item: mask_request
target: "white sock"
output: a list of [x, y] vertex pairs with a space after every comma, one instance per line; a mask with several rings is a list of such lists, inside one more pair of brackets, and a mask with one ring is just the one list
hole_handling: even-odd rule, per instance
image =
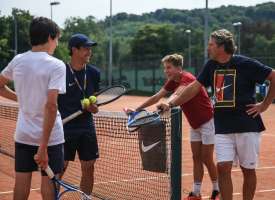
[[201, 187], [202, 183], [200, 182], [194, 182], [193, 185], [193, 192], [196, 196], [200, 195]]
[[216, 181], [212, 181], [213, 188], [213, 192], [214, 190], [219, 191], [219, 189], [218, 182]]

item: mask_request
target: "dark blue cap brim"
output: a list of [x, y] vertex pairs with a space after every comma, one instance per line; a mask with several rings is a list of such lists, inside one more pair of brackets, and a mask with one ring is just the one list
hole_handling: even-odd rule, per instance
[[87, 42], [84, 44], [80, 46], [86, 47], [90, 47], [98, 45], [97, 44], [97, 42], [96, 42], [91, 41]]

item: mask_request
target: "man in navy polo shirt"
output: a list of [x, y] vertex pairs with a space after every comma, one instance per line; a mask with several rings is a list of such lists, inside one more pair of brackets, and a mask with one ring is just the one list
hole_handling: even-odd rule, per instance
[[[66, 117], [82, 108], [81, 102], [84, 98], [88, 98], [99, 90], [100, 74], [99, 70], [95, 66], [88, 64], [92, 55], [92, 47], [97, 45], [97, 43], [91, 40], [84, 34], [75, 34], [70, 38], [68, 46], [71, 58], [70, 62], [66, 64], [66, 94], [59, 95], [58, 102], [59, 110], [63, 119]], [[74, 161], [76, 152], [77, 152], [81, 163], [82, 174], [80, 186], [81, 190], [87, 194], [90, 195], [92, 191], [94, 180], [94, 163], [99, 156], [98, 147], [94, 123], [92, 113], [97, 113], [98, 109], [95, 104], [91, 104], [87, 109], [86, 107], [83, 114], [65, 124], [64, 127], [65, 142], [64, 149], [65, 166], [64, 173], [70, 161]]]

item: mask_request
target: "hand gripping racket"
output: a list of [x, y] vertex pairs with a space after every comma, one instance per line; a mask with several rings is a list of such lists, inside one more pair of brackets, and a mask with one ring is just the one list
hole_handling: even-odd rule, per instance
[[50, 179], [52, 180], [54, 186], [55, 194], [55, 200], [91, 200], [91, 197], [90, 197], [83, 192], [78, 189], [78, 188], [74, 186], [64, 182], [55, 177], [54, 173], [53, 172], [49, 166], [45, 169], [45, 171]]
[[152, 123], [157, 121], [160, 120], [160, 114], [162, 111], [163, 110], [159, 110], [152, 112], [148, 112], [144, 110], [142, 110], [142, 111], [130, 113], [128, 119], [127, 127], [131, 130], [133, 130], [135, 131], [140, 127], [144, 125]]
[[[98, 106], [101, 106], [112, 102], [116, 100], [122, 96], [122, 95], [126, 93], [126, 89], [124, 86], [118, 85], [116, 86], [112, 86], [104, 89], [100, 91], [96, 94], [96, 103], [94, 103]], [[83, 113], [83, 110], [80, 110], [70, 115], [62, 120], [63, 124], [64, 124], [77, 117]]]

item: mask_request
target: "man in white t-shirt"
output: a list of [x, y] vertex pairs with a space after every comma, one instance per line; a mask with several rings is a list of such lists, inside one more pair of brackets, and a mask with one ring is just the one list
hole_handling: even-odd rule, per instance
[[[18, 101], [19, 105], [19, 111], [15, 134], [15, 167], [16, 175], [15, 179], [14, 196], [14, 200], [23, 200], [28, 199], [31, 183], [32, 172], [38, 170], [38, 167], [45, 169], [49, 164], [56, 175], [62, 173], [64, 159], [63, 156], [63, 150], [64, 136], [62, 122], [60, 115], [57, 108], [57, 101], [58, 93], [66, 93], [65, 81], [66, 68], [63, 62], [51, 56], [57, 46], [60, 33], [58, 26], [51, 20], [43, 17], [39, 17], [33, 19], [30, 25], [30, 41], [33, 48], [29, 51], [15, 56], [5, 69], [1, 72], [0, 79], [0, 95], [9, 99]], [[43, 199], [54, 199], [54, 191], [50, 181], [44, 172], [42, 174], [41, 191]], [[9, 81], [14, 81], [15, 93], [6, 86]]]

